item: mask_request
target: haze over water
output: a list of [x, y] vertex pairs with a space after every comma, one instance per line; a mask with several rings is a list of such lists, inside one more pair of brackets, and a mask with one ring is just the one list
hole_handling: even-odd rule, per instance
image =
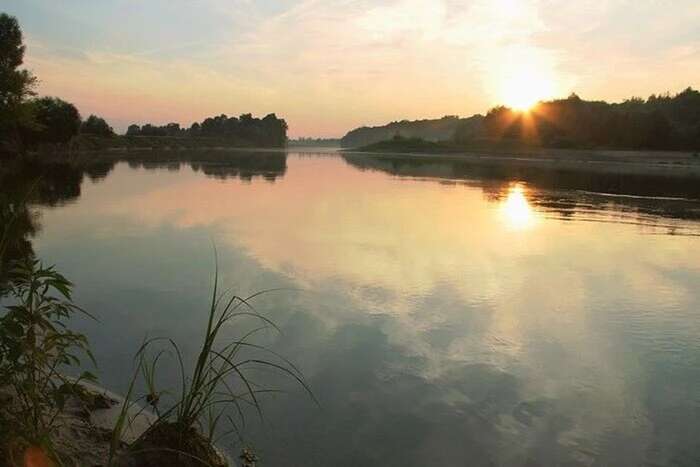
[[[283, 288], [255, 299], [255, 307], [278, 324], [283, 334], [268, 333], [264, 341], [300, 367], [321, 405], [320, 410], [292, 383], [289, 392], [264, 401], [265, 424], [251, 420], [251, 440], [266, 465], [370, 466], [611, 465], [696, 465], [700, 460], [697, 435], [700, 430], [700, 204], [698, 193], [673, 193], [689, 200], [659, 200], [642, 193], [597, 193], [595, 176], [588, 186], [548, 185], [541, 178], [491, 177], [481, 171], [460, 171], [454, 163], [290, 152], [279, 164], [251, 172], [220, 164], [214, 166], [118, 164], [103, 180], [83, 182], [79, 199], [63, 206], [41, 209], [41, 231], [34, 243], [38, 257], [55, 264], [76, 284], [76, 302], [99, 317], [99, 324], [81, 322], [100, 363], [100, 380], [106, 387], [124, 393], [134, 353], [145, 335], [174, 337], [190, 356], [201, 337], [213, 277], [212, 239], [217, 247], [221, 282], [243, 296], [269, 288]], [[262, 373], [259, 382], [285, 384]]]

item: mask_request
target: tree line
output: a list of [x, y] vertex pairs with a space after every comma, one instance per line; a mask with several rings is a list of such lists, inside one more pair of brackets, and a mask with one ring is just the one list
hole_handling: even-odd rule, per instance
[[475, 118], [482, 118], [479, 116], [465, 119], [457, 116], [445, 116], [439, 119], [428, 119], [412, 121], [405, 120], [392, 122], [386, 125], [371, 127], [364, 126], [348, 132], [340, 141], [342, 147], [361, 147], [384, 141], [390, 140], [396, 136], [407, 138], [419, 138], [428, 141], [443, 141], [451, 139], [458, 128], [472, 124]]
[[30, 72], [22, 67], [26, 48], [23, 42], [23, 35], [17, 19], [2, 12], [0, 16], [0, 152], [22, 153], [29, 149], [33, 149], [42, 144], [59, 144], [67, 142], [80, 133], [109, 137], [114, 135], [114, 131], [103, 118], [92, 115], [83, 121], [77, 108], [72, 104], [56, 97], [36, 97], [35, 89], [38, 79]]
[[[17, 19], [4, 13], [0, 13], [0, 154], [20, 154], [46, 146], [62, 148], [71, 143], [72, 147], [81, 147], [73, 143], [80, 134], [104, 138], [111, 138], [116, 136], [112, 127], [101, 117], [92, 114], [84, 120], [75, 105], [57, 97], [36, 97], [37, 78], [29, 71], [22, 67], [26, 50], [21, 29]], [[244, 114], [239, 117], [215, 116], [193, 124], [188, 128], [182, 128], [176, 122], [161, 126], [147, 124], [142, 126], [132, 125], [128, 128], [127, 136], [164, 136], [216, 138], [232, 145], [274, 147], [285, 146], [287, 139], [287, 123], [274, 114], [270, 114], [261, 119], [254, 117], [250, 114]]]
[[619, 103], [610, 103], [602, 101], [585, 101], [574, 93], [567, 98], [541, 102], [525, 112], [504, 106], [494, 107], [484, 116], [478, 114], [468, 118], [447, 116], [440, 119], [392, 122], [382, 126], [357, 128], [347, 133], [341, 140], [342, 147], [366, 147], [375, 150], [448, 150], [452, 151], [503, 146], [513, 149], [519, 146], [555, 148], [587, 148], [643, 150], [700, 150], [700, 92], [689, 87], [678, 94], [651, 95], [648, 99], [632, 98]]
[[481, 129], [475, 132], [473, 127], [462, 126], [455, 131], [454, 140], [457, 144], [468, 144], [478, 141], [513, 142], [536, 146], [566, 148], [650, 149], [657, 150], [700, 150], [700, 91], [688, 88], [674, 95], [652, 95], [648, 99], [632, 98], [620, 103], [609, 103], [602, 101], [585, 101], [574, 93], [567, 98], [541, 102], [528, 111], [524, 112], [502, 106], [491, 109], [483, 119]]
[[268, 147], [280, 147], [285, 145], [287, 141], [287, 131], [288, 127], [286, 121], [277, 117], [274, 113], [266, 115], [263, 119], [254, 117], [250, 113], [234, 117], [229, 117], [225, 114], [207, 118], [200, 122], [195, 122], [188, 128], [183, 128], [177, 123], [170, 123], [160, 126], [148, 123], [141, 126], [133, 124], [128, 127], [126, 136], [145, 136], [156, 137], [160, 136], [179, 137], [206, 137], [222, 139], [246, 145]]

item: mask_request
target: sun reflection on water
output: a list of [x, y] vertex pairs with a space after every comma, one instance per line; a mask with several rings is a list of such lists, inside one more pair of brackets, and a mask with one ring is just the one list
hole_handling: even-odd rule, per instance
[[520, 184], [515, 184], [510, 187], [507, 195], [501, 206], [501, 213], [506, 223], [511, 227], [518, 230], [528, 228], [534, 224], [535, 218], [534, 212], [525, 195], [525, 188]]

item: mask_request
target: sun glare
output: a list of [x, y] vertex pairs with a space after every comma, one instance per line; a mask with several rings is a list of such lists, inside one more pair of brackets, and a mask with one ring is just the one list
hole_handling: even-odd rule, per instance
[[506, 198], [502, 203], [501, 208], [504, 219], [509, 226], [516, 229], [523, 229], [533, 225], [534, 217], [533, 211], [525, 195], [524, 189], [521, 185], [517, 184], [510, 188]]
[[502, 77], [501, 90], [501, 97], [503, 104], [516, 110], [527, 111], [540, 101], [545, 99], [550, 98], [554, 95], [554, 84], [552, 78], [545, 72], [537, 69], [533, 66], [526, 64], [520, 64], [512, 71]]

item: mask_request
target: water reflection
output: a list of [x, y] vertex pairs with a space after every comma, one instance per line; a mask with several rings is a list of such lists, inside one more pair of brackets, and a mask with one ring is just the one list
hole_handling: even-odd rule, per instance
[[[123, 391], [134, 353], [145, 333], [174, 337], [188, 356], [198, 338], [211, 278], [211, 237], [218, 243], [222, 281], [244, 295], [273, 286], [296, 290], [263, 297], [255, 306], [278, 323], [285, 333], [265, 337], [267, 344], [300, 366], [323, 405], [322, 411], [296, 395], [264, 401], [266, 426], [250, 425], [250, 437], [268, 465], [380, 465], [385, 466], [464, 465], [485, 466], [584, 465], [694, 465], [700, 456], [695, 434], [700, 430], [700, 312], [698, 239], [690, 236], [648, 235], [674, 223], [682, 234], [695, 231], [697, 202], [644, 199], [633, 189], [634, 198], [605, 196], [593, 192], [603, 181], [552, 184], [551, 174], [474, 169], [454, 162], [414, 161], [391, 158], [350, 159], [283, 156], [258, 167], [232, 162], [225, 178], [213, 178], [202, 167], [227, 166], [223, 160], [189, 161], [165, 153], [157, 163], [116, 163], [104, 178], [105, 166], [66, 190], [73, 202], [56, 202], [55, 189], [42, 190], [50, 207], [38, 206], [43, 228], [33, 242], [39, 256], [57, 265], [77, 283], [78, 303], [99, 315], [100, 324], [83, 323], [101, 364], [102, 379], [109, 387]], [[275, 386], [279, 383], [261, 375], [260, 385]], [[267, 182], [264, 173], [278, 173], [274, 183]]]
[[173, 153], [164, 153], [159, 159], [146, 154], [130, 154], [117, 160], [128, 160], [130, 167], [135, 168], [143, 167], [148, 170], [163, 169], [170, 171], [179, 171], [183, 165], [191, 168], [196, 172], [200, 171], [208, 176], [222, 180], [237, 178], [248, 182], [259, 177], [271, 182], [285, 175], [287, 168], [286, 162], [287, 156], [286, 152], [278, 151], [239, 151], [214, 151], [204, 152], [180, 151]]
[[3, 247], [3, 256], [0, 265], [0, 281], [6, 271], [9, 262], [23, 258], [33, 254], [31, 239], [40, 231], [39, 215], [34, 207], [38, 205], [56, 207], [76, 199], [80, 196], [83, 171], [68, 164], [64, 164], [14, 161], [0, 165], [0, 237]]
[[33, 254], [31, 240], [41, 229], [40, 217], [36, 208], [42, 206], [57, 207], [76, 201], [81, 195], [81, 191], [85, 178], [93, 183], [103, 182], [120, 162], [125, 162], [133, 169], [143, 168], [147, 170], [164, 169], [175, 173], [184, 166], [213, 178], [223, 180], [234, 178], [249, 182], [257, 177], [272, 183], [286, 173], [287, 153], [278, 151], [206, 150], [207, 151], [125, 152], [98, 154], [72, 159], [52, 159], [46, 162], [40, 159], [8, 160], [0, 163], [0, 239], [4, 239], [4, 260], [0, 267], [0, 281], [8, 262]]
[[522, 184], [516, 183], [509, 187], [505, 199], [500, 206], [505, 220], [510, 227], [518, 230], [531, 227], [535, 221], [535, 215], [525, 195], [525, 189]]
[[617, 172], [613, 169], [608, 172], [596, 167], [572, 169], [559, 167], [553, 163], [533, 164], [516, 160], [503, 162], [486, 159], [467, 160], [447, 157], [414, 157], [387, 155], [346, 154], [342, 157], [350, 164], [363, 170], [380, 171], [404, 178], [460, 183], [480, 187], [487, 199], [498, 200], [506, 196], [512, 183], [520, 183], [529, 189], [524, 195], [532, 208], [543, 215], [565, 220], [575, 220], [597, 222], [627, 223], [647, 226], [656, 233], [696, 235], [698, 233], [682, 220], [700, 220], [700, 184], [696, 175], [692, 174], [685, 176], [682, 170], [662, 170]]

